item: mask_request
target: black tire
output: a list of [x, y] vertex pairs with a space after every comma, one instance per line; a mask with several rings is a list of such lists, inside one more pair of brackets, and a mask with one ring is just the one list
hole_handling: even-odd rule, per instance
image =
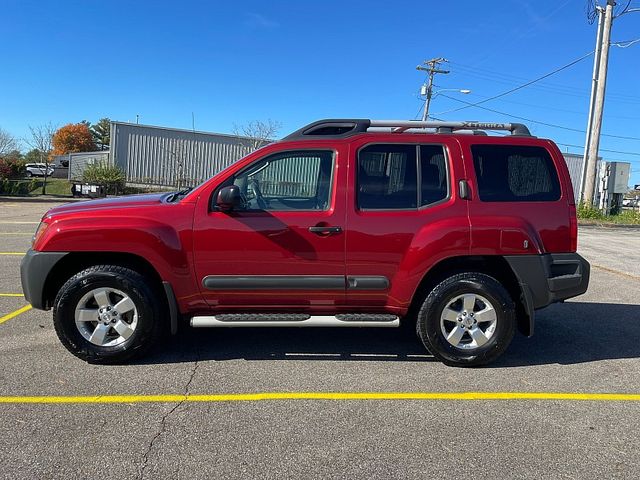
[[31, 178], [33, 175], [33, 173], [31, 171], [27, 170], [26, 172], [26, 176], [27, 178]]
[[[121, 363], [144, 354], [152, 347], [160, 342], [162, 335], [168, 324], [161, 292], [146, 277], [135, 271], [124, 267], [111, 265], [100, 265], [91, 267], [76, 274], [63, 285], [54, 301], [53, 314], [54, 327], [61, 342], [72, 354], [90, 363], [101, 364]], [[82, 335], [75, 321], [75, 310], [78, 304], [86, 294], [99, 287], [105, 287], [119, 290], [131, 298], [137, 310], [137, 325], [130, 337], [120, 344], [112, 346], [101, 346], [93, 344]]]
[[[430, 292], [424, 301], [417, 316], [416, 329], [419, 337], [428, 351], [445, 364], [450, 366], [465, 367], [470, 367], [488, 364], [497, 358], [507, 349], [513, 338], [516, 326], [515, 305], [507, 290], [494, 278], [486, 274], [474, 272], [467, 272], [454, 275], [441, 282]], [[444, 310], [454, 298], [465, 294], [477, 294], [489, 301], [495, 310], [496, 318], [495, 329], [487, 342], [483, 346], [464, 348], [459, 348], [451, 344], [446, 338], [441, 327], [441, 316]], [[462, 341], [471, 340], [471, 334], [466, 334]]]

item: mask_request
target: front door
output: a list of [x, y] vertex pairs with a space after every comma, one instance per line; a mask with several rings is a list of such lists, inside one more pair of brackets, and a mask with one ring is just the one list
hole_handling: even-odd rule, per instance
[[[268, 154], [222, 182], [209, 198], [201, 198], [199, 202], [207, 202], [207, 212], [199, 203], [194, 222], [194, 256], [196, 272], [205, 300], [218, 311], [312, 311], [319, 314], [324, 309], [329, 311], [345, 302], [345, 191], [346, 170], [340, 162], [346, 162], [346, 155], [338, 149], [304, 149]], [[220, 187], [233, 184], [240, 187], [244, 205], [229, 212], [220, 211], [210, 204]]]

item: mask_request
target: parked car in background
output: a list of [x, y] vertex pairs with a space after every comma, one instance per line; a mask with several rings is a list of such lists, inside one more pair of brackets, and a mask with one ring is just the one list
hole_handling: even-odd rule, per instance
[[44, 177], [46, 171], [46, 176], [51, 176], [55, 169], [53, 165], [48, 165], [44, 163], [30, 163], [25, 165], [26, 171], [26, 177], [40, 176]]

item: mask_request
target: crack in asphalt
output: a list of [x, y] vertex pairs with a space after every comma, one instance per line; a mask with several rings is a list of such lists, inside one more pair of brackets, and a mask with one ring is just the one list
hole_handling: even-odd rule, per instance
[[[157, 439], [166, 431], [166, 420], [185, 402], [186, 398], [179, 402], [165, 414], [162, 416], [160, 423], [160, 427], [149, 443], [143, 457], [142, 465], [138, 479], [142, 480], [146, 469], [148, 465], [149, 456]], [[189, 389], [197, 371], [200, 359], [199, 351], [196, 349], [196, 356], [193, 367], [188, 380], [185, 386], [185, 396], [189, 396]]]

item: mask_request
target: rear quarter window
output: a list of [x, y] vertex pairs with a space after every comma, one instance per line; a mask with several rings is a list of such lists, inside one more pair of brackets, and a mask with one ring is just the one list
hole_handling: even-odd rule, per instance
[[480, 200], [490, 202], [517, 202], [540, 201], [555, 201], [559, 199], [561, 194], [559, 180], [554, 163], [548, 151], [542, 147], [509, 145], [475, 145], [471, 146]]

